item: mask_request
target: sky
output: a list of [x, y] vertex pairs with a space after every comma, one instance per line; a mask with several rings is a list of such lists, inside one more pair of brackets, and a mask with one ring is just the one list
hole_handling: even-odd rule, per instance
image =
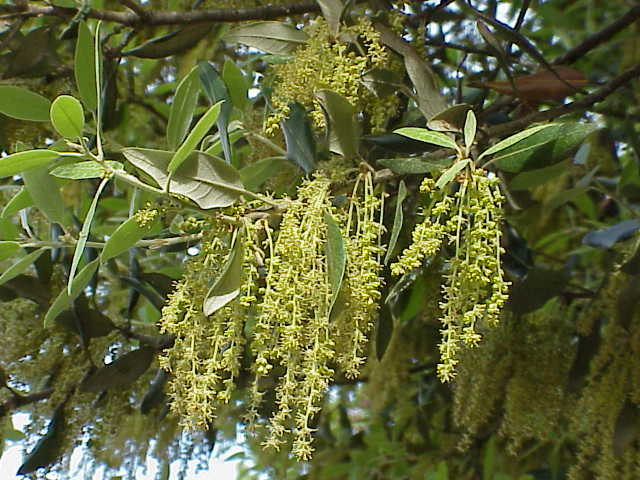
[[[188, 480], [211, 480], [213, 477], [216, 480], [236, 480], [237, 476], [237, 471], [240, 461], [236, 460], [225, 461], [225, 459], [243, 451], [241, 447], [237, 446], [226, 451], [222, 455], [215, 449], [209, 463], [209, 470], [202, 471], [197, 474], [191, 469], [187, 476]], [[15, 475], [22, 462], [22, 449], [20, 443], [10, 443], [10, 448], [6, 448], [0, 459], [0, 479], [5, 480], [24, 480], [24, 477]], [[155, 480], [158, 467], [157, 463], [149, 462], [146, 474], [136, 475], [136, 480]], [[15, 414], [13, 418], [14, 427], [19, 430], [22, 430], [28, 421], [28, 415], [22, 414]], [[78, 474], [77, 480], [87, 480]], [[102, 477], [93, 477], [97, 480]], [[50, 480], [55, 480], [52, 476]]]

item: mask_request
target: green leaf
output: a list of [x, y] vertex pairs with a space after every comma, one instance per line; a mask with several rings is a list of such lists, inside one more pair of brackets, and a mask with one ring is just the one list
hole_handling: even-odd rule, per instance
[[461, 132], [465, 124], [468, 112], [472, 107], [468, 104], [465, 103], [461, 104], [455, 105], [437, 114], [427, 122], [427, 127], [431, 130], [446, 132]]
[[234, 62], [229, 59], [224, 62], [222, 76], [232, 102], [239, 110], [244, 110], [247, 106], [249, 102], [248, 95], [248, 90], [250, 86], [241, 69]]
[[75, 52], [74, 65], [74, 71], [76, 84], [81, 98], [88, 109], [95, 111], [97, 107], [97, 93], [95, 63], [95, 48], [93, 36], [85, 21], [81, 21], [78, 26], [78, 33]]
[[345, 97], [331, 90], [323, 90], [316, 93], [327, 119], [329, 134], [330, 150], [349, 159], [356, 157], [358, 153], [359, 136], [358, 125], [356, 118], [356, 109]]
[[62, 442], [62, 435], [64, 427], [63, 408], [63, 404], [54, 411], [53, 417], [47, 428], [46, 433], [41, 437], [33, 448], [25, 458], [17, 473], [19, 475], [25, 475], [35, 472], [38, 468], [47, 467], [56, 461], [61, 454]]
[[121, 356], [112, 362], [98, 369], [83, 381], [80, 386], [80, 390], [84, 392], [94, 393], [98, 393], [109, 389], [127, 387], [134, 382], [148, 370], [155, 356], [155, 349], [150, 347], [142, 347], [125, 354]]
[[285, 142], [287, 150], [287, 159], [297, 165], [307, 174], [311, 173], [315, 169], [316, 159], [316, 144], [312, 129], [303, 107], [296, 103], [291, 106], [289, 118], [282, 122], [282, 130], [285, 138]]
[[466, 167], [470, 163], [470, 159], [464, 159], [458, 161], [452, 165], [449, 169], [442, 174], [436, 183], [435, 187], [440, 189], [448, 185], [462, 169]]
[[22, 177], [26, 188], [35, 204], [45, 215], [50, 221], [65, 225], [66, 212], [58, 184], [54, 178], [49, 173], [47, 167], [43, 166], [37, 168], [31, 169], [22, 173]]
[[223, 36], [226, 42], [237, 42], [271, 54], [287, 54], [291, 53], [299, 46], [306, 43], [308, 36], [305, 32], [296, 29], [281, 22], [273, 21], [265, 21], [246, 24], [233, 29]]
[[332, 296], [329, 307], [329, 313], [330, 313], [339, 294], [345, 272], [346, 262], [346, 251], [344, 241], [338, 224], [333, 216], [329, 212], [324, 212], [324, 220], [327, 227], [327, 237], [326, 250], [328, 275], [331, 287]]
[[18, 242], [10, 241], [0, 241], [0, 261], [3, 261], [16, 255], [21, 250], [21, 246]]
[[41, 248], [27, 255], [20, 259], [5, 270], [0, 277], [0, 285], [4, 284], [21, 274], [35, 262], [46, 250], [46, 248]]
[[74, 97], [67, 95], [60, 95], [52, 102], [50, 113], [51, 121], [56, 131], [62, 136], [66, 138], [77, 138], [82, 136], [82, 131], [84, 127], [84, 111], [81, 103]]
[[139, 58], [154, 59], [158, 59], [185, 52], [196, 46], [203, 38], [207, 36], [212, 29], [214, 25], [198, 23], [200, 24], [189, 25], [180, 29], [150, 40], [135, 48], [123, 52], [123, 55], [131, 55]]
[[170, 150], [176, 150], [187, 134], [189, 130], [197, 103], [200, 90], [197, 67], [194, 67], [179, 83], [171, 105], [167, 127], [167, 143]]
[[[219, 158], [197, 151], [191, 154], [184, 163], [174, 174], [171, 180], [170, 193], [183, 195], [197, 203], [200, 208], [206, 209], [230, 206], [239, 199], [244, 190], [239, 173], [236, 169]], [[172, 156], [171, 152], [147, 149], [128, 148], [123, 150], [123, 154], [132, 164], [152, 177], [160, 187], [166, 190], [168, 178], [167, 167]]]
[[549, 167], [523, 172], [517, 175], [509, 181], [509, 189], [512, 191], [528, 190], [534, 188], [558, 177], [565, 172], [566, 172], [569, 167], [564, 163], [559, 163]]
[[32, 121], [49, 121], [49, 113], [51, 102], [46, 98], [36, 93], [24, 88], [7, 85], [0, 85], [0, 113], [16, 119]]
[[464, 139], [467, 153], [475, 140], [477, 124], [477, 121], [473, 110], [468, 110], [464, 127]]
[[9, 217], [14, 214], [23, 209], [33, 205], [33, 201], [28, 191], [23, 187], [9, 200], [1, 212], [0, 217], [5, 218]]
[[82, 229], [81, 229], [75, 249], [70, 269], [68, 283], [68, 293], [71, 294], [71, 290], [76, 270], [82, 257], [87, 240], [89, 235], [90, 229], [95, 213], [100, 195], [107, 184], [110, 178], [104, 178], [100, 184], [95, 194], [85, 218]]
[[441, 172], [450, 165], [451, 161], [450, 159], [439, 159], [433, 160], [415, 157], [411, 158], [399, 158], [381, 159], [377, 161], [377, 163], [390, 169], [396, 173], [401, 174], [420, 174]]
[[29, 150], [12, 154], [0, 159], [0, 177], [5, 177], [10, 176], [45, 165], [60, 157], [60, 153], [52, 150], [40, 149]]
[[103, 263], [113, 258], [126, 251], [133, 246], [144, 237], [155, 231], [161, 225], [158, 219], [145, 226], [141, 226], [135, 215], [122, 223], [108, 239], [102, 252], [100, 258]]
[[561, 294], [568, 280], [567, 272], [560, 270], [549, 270], [536, 267], [528, 272], [524, 280], [512, 286], [509, 293], [509, 300], [506, 306], [517, 315], [533, 312], [541, 307], [550, 299]]
[[341, 0], [317, 0], [322, 12], [322, 14], [326, 21], [333, 36], [337, 35], [339, 31], [341, 18], [344, 6]]
[[603, 249], [609, 249], [619, 242], [631, 238], [640, 228], [640, 221], [633, 219], [623, 221], [608, 227], [588, 232], [582, 239], [583, 244]]
[[542, 168], [556, 163], [564, 159], [576, 149], [588, 135], [595, 131], [597, 127], [591, 124], [575, 123], [567, 123], [563, 124], [553, 124], [500, 151], [499, 155], [494, 156], [491, 162], [504, 171], [515, 173], [521, 171]]
[[404, 127], [394, 131], [394, 133], [427, 143], [453, 149], [457, 151], [458, 147], [455, 141], [445, 134], [438, 132], [433, 132], [426, 129], [413, 127]]
[[61, 178], [65, 178], [77, 180], [81, 179], [100, 178], [104, 176], [106, 172], [105, 168], [98, 162], [92, 160], [59, 166], [50, 171], [51, 175]]
[[478, 158], [479, 160], [486, 156], [491, 155], [507, 148], [525, 139], [541, 130], [551, 127], [558, 124], [544, 124], [531, 127], [523, 131], [506, 138], [497, 143], [483, 152]]
[[218, 131], [222, 144], [225, 159], [228, 163], [232, 163], [232, 155], [228, 129], [229, 127], [229, 121], [233, 108], [232, 101], [227, 88], [223, 80], [210, 62], [200, 62], [198, 66], [201, 83], [209, 100], [212, 105], [217, 102], [223, 102], [217, 121]]
[[205, 315], [209, 316], [227, 304], [239, 295], [242, 282], [242, 265], [244, 258], [243, 237], [243, 232], [236, 232], [229, 255], [226, 261], [221, 274], [214, 282], [209, 289], [203, 303], [203, 310]]
[[274, 176], [284, 169], [289, 168], [293, 170], [294, 168], [285, 157], [277, 156], [279, 157], [270, 157], [261, 159], [242, 168], [239, 173], [245, 188], [254, 191], [258, 190], [268, 179]]
[[219, 102], [209, 108], [205, 114], [201, 117], [182, 144], [175, 153], [168, 165], [167, 170], [172, 173], [176, 171], [181, 164], [193, 153], [196, 147], [215, 123], [220, 112], [221, 102]]
[[71, 304], [87, 286], [98, 269], [100, 264], [99, 259], [95, 259], [82, 268], [72, 282], [70, 292], [65, 287], [58, 295], [47, 312], [44, 319], [44, 328], [50, 327], [59, 314], [68, 309]]
[[384, 261], [384, 265], [388, 264], [396, 244], [403, 225], [403, 210], [402, 205], [407, 195], [406, 183], [401, 179], [396, 197], [396, 205], [393, 225], [386, 255]]

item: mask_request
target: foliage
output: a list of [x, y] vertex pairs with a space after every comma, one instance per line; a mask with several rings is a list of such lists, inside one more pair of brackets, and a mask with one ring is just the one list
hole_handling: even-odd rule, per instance
[[[241, 431], [247, 458], [240, 476], [282, 478], [636, 479], [640, 474], [639, 397], [640, 152], [637, 78], [640, 74], [637, 38], [639, 7], [593, 2], [340, 2], [238, 2], [110, 1], [82, 1], [1, 5], [0, 166], [3, 206], [0, 216], [0, 422], [2, 443], [22, 441], [26, 455], [19, 473], [36, 478], [58, 471], [62, 478], [90, 478], [96, 470], [133, 477], [153, 457], [181, 478], [192, 461], [202, 466], [217, 443], [228, 447]], [[24, 436], [12, 428], [11, 415], [20, 410], [30, 417]], [[68, 470], [73, 451], [83, 455], [82, 474]]]

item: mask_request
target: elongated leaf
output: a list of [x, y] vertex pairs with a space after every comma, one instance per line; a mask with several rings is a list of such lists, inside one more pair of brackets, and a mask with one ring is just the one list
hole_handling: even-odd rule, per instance
[[393, 50], [397, 52], [403, 57], [406, 71], [414, 87], [419, 108], [427, 120], [429, 120], [439, 113], [446, 109], [447, 105], [444, 97], [441, 93], [437, 85], [436, 77], [430, 66], [415, 49], [414, 47], [401, 38], [392, 30], [388, 27], [379, 23], [374, 23], [376, 30], [380, 33], [380, 37], [383, 43]]
[[525, 279], [522, 282], [514, 284], [510, 291], [510, 296], [507, 307], [515, 313], [519, 315], [532, 312], [543, 306], [549, 299], [562, 294], [568, 279], [566, 272], [558, 270], [548, 270], [537, 267], [529, 271]]
[[52, 222], [56, 222], [61, 225], [65, 225], [66, 212], [59, 187], [54, 177], [50, 175], [46, 166], [42, 166], [25, 171], [21, 174], [26, 188], [35, 204], [47, 217]]
[[4, 271], [0, 277], [0, 285], [4, 284], [21, 274], [35, 262], [46, 250], [46, 248], [41, 248], [31, 253], [20, 259]]
[[359, 138], [358, 125], [356, 118], [356, 109], [346, 98], [331, 90], [323, 90], [316, 93], [327, 118], [327, 124], [329, 131], [330, 150], [335, 153], [342, 155], [348, 159], [353, 158], [357, 155], [358, 151]]
[[[219, 158], [208, 155], [202, 152], [194, 152], [172, 177], [170, 193], [183, 195], [197, 203], [200, 208], [206, 209], [230, 206], [237, 201], [244, 189], [238, 171]], [[166, 190], [168, 177], [166, 170], [173, 153], [159, 150], [129, 148], [123, 150], [123, 154], [132, 164], [152, 177], [160, 187]]]
[[249, 102], [248, 95], [248, 90], [250, 85], [240, 68], [234, 62], [229, 59], [224, 62], [222, 76], [232, 102], [238, 109], [243, 110], [246, 108]]
[[507, 148], [525, 139], [541, 130], [551, 127], [558, 124], [547, 124], [543, 125], [538, 125], [527, 129], [523, 131], [506, 138], [495, 144], [483, 152], [478, 158], [479, 160], [486, 156], [491, 155]]
[[97, 393], [106, 390], [115, 388], [128, 386], [135, 381], [148, 370], [155, 356], [155, 350], [150, 347], [143, 347], [122, 355], [111, 363], [100, 368], [82, 382], [80, 390], [84, 392]]
[[9, 200], [3, 209], [0, 217], [5, 218], [9, 217], [14, 214], [23, 209], [33, 205], [33, 201], [28, 191], [24, 187], [19, 190], [17, 194]]
[[568, 166], [563, 162], [549, 167], [523, 172], [515, 176], [509, 183], [509, 189], [513, 191], [526, 190], [534, 188], [558, 177], [568, 170]]
[[491, 161], [497, 165], [501, 170], [514, 173], [522, 171], [541, 168], [552, 165], [564, 159], [580, 146], [583, 140], [597, 128], [594, 124], [566, 123], [552, 125], [533, 134], [511, 146], [501, 150]]
[[331, 213], [325, 212], [324, 216], [324, 220], [327, 227], [327, 237], [326, 250], [328, 275], [331, 287], [332, 295], [329, 308], [330, 313], [339, 294], [343, 279], [346, 266], [346, 251], [343, 238], [338, 224]]
[[18, 242], [10, 241], [0, 241], [0, 261], [3, 261], [7, 259], [12, 257], [21, 250], [21, 246]]
[[197, 103], [200, 89], [197, 68], [196, 66], [179, 83], [171, 105], [167, 127], [167, 143], [170, 150], [176, 150], [187, 135]]
[[81, 98], [86, 106], [89, 110], [96, 110], [97, 106], [97, 95], [95, 61], [95, 50], [94, 39], [85, 21], [81, 21], [78, 26], [78, 35], [76, 45], [74, 63], [74, 71], [76, 84]]
[[201, 82], [207, 96], [212, 105], [218, 102], [223, 102], [221, 108], [217, 121], [218, 131], [222, 144], [225, 159], [228, 163], [232, 163], [232, 155], [228, 129], [229, 129], [229, 121], [233, 108], [232, 101], [227, 88], [223, 80], [210, 62], [200, 62], [198, 66]]
[[65, 287], [58, 295], [47, 312], [44, 319], [44, 327], [46, 328], [52, 325], [53, 322], [63, 311], [68, 309], [71, 304], [87, 286], [98, 269], [100, 263], [98, 258], [83, 267], [75, 278], [71, 286], [70, 293]]
[[407, 195], [407, 191], [405, 183], [402, 179], [399, 185], [398, 192], [396, 196], [396, 205], [393, 225], [389, 242], [386, 255], [384, 261], [384, 265], [388, 264], [396, 244], [403, 225], [403, 203]]
[[284, 169], [288, 168], [293, 171], [294, 168], [288, 160], [284, 157], [267, 157], [259, 160], [241, 169], [240, 174], [244, 186], [248, 189], [254, 191], [258, 190], [268, 179], [277, 174]]
[[341, 0], [317, 0], [317, 2], [321, 8], [322, 14], [326, 21], [333, 35], [337, 35], [340, 25], [341, 18], [344, 6]]
[[77, 180], [82, 179], [99, 178], [105, 175], [105, 169], [101, 164], [92, 160], [91, 161], [87, 161], [59, 166], [50, 171], [51, 175], [61, 178], [65, 178]]
[[467, 153], [475, 140], [477, 124], [477, 121], [473, 110], [469, 110], [467, 113], [466, 119], [464, 127], [464, 139]]
[[307, 42], [308, 36], [305, 32], [296, 29], [283, 23], [274, 21], [266, 21], [241, 25], [224, 35], [224, 40], [228, 42], [237, 42], [271, 54], [287, 54], [291, 53], [298, 47]]
[[202, 116], [173, 156], [167, 168], [168, 172], [175, 172], [178, 168], [194, 151], [196, 147], [215, 123], [220, 112], [221, 102], [219, 102], [209, 108], [207, 112]]
[[310, 173], [315, 169], [316, 159], [316, 143], [310, 123], [302, 106], [296, 103], [291, 106], [289, 118], [282, 123], [282, 129], [285, 139], [287, 150], [287, 159], [301, 168], [306, 174]]
[[131, 217], [121, 224], [109, 238], [106, 243], [100, 258], [103, 263], [115, 257], [131, 248], [137, 242], [157, 229], [160, 225], [159, 219], [142, 227], [136, 217]]
[[222, 272], [209, 289], [203, 303], [203, 310], [205, 315], [209, 316], [230, 302], [239, 295], [242, 282], [242, 265], [244, 257], [243, 238], [243, 233], [240, 232], [235, 236], [234, 241]]
[[413, 157], [415, 158], [399, 158], [381, 159], [376, 161], [381, 165], [390, 169], [396, 173], [401, 174], [423, 174], [433, 172], [439, 172], [444, 170], [450, 165], [451, 161], [450, 159], [441, 159], [433, 160]]
[[457, 145], [453, 139], [443, 133], [430, 131], [426, 129], [413, 127], [404, 127], [394, 131], [394, 133], [402, 135], [419, 141], [457, 150]]
[[123, 55], [129, 55], [141, 58], [156, 59], [178, 54], [186, 51], [192, 48], [200, 42], [212, 29], [214, 25], [208, 24], [193, 24], [150, 40], [139, 46], [130, 50], [123, 52]]
[[623, 241], [633, 236], [640, 228], [640, 221], [633, 219], [623, 221], [609, 227], [592, 231], [588, 233], [583, 237], [582, 242], [584, 244], [603, 249], [608, 249], [612, 247], [618, 242]]
[[19, 120], [38, 121], [49, 121], [49, 111], [51, 103], [48, 99], [36, 93], [24, 88], [6, 85], [0, 85], [0, 113]]
[[47, 467], [56, 461], [60, 455], [62, 450], [62, 436], [64, 427], [63, 406], [57, 407], [44, 435], [39, 440], [27, 456], [17, 472], [18, 475], [26, 475], [35, 472], [38, 468]]
[[465, 124], [468, 112], [472, 107], [469, 105], [464, 103], [462, 104], [455, 105], [437, 114], [427, 122], [427, 127], [431, 130], [447, 132], [461, 132]]
[[15, 153], [0, 159], [0, 177], [6, 177], [45, 165], [60, 157], [60, 153], [51, 150], [41, 149], [36, 149]]
[[67, 138], [74, 138], [81, 137], [84, 126], [84, 113], [82, 105], [76, 98], [68, 95], [60, 95], [54, 101], [51, 106], [50, 115], [53, 126], [60, 135]]
[[435, 187], [440, 189], [448, 185], [462, 169], [466, 167], [470, 163], [470, 159], [464, 159], [458, 161], [452, 165], [449, 169], [442, 174], [436, 183]]
[[83, 226], [79, 234], [78, 240], [75, 249], [69, 274], [68, 285], [68, 294], [71, 295], [71, 291], [76, 271], [83, 254], [97, 206], [101, 194], [110, 179], [105, 177], [100, 184], [95, 194], [85, 218]]

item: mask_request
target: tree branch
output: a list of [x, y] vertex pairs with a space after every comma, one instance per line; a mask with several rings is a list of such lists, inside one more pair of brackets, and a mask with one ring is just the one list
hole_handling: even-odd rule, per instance
[[[306, 1], [297, 3], [250, 8], [197, 10], [185, 11], [159, 11], [147, 10], [145, 19], [137, 12], [126, 12], [92, 9], [86, 14], [87, 18], [92, 18], [129, 26], [148, 26], [205, 23], [213, 22], [226, 23], [253, 20], [271, 20], [293, 15], [320, 11], [318, 3], [314, 1]], [[22, 18], [42, 16], [52, 16], [62, 18], [71, 18], [75, 16], [78, 10], [74, 8], [55, 6], [44, 6], [27, 4], [26, 8], [13, 4], [0, 5], [0, 12], [6, 12], [1, 18]], [[132, 8], [129, 4], [134, 2], [127, 2], [127, 7]]]
[[556, 65], [565, 64], [572, 64], [591, 50], [610, 39], [619, 32], [640, 18], [640, 4], [632, 8], [624, 15], [601, 30], [588, 37], [581, 43], [554, 60], [552, 63]]
[[634, 79], [640, 77], [640, 63], [633, 67], [612, 80], [598, 90], [575, 101], [561, 106], [540, 112], [536, 112], [521, 118], [492, 127], [488, 131], [489, 136], [494, 137], [498, 137], [506, 135], [525, 128], [532, 123], [549, 120], [581, 109], [586, 109], [594, 104], [603, 100], [620, 87]]

